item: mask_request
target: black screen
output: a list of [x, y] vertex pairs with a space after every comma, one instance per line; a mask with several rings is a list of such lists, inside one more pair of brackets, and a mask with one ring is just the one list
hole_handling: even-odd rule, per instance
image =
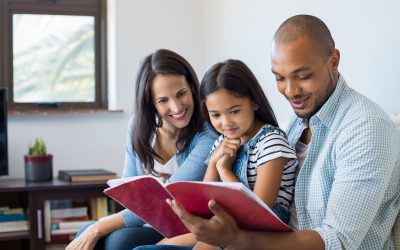
[[0, 175], [8, 175], [8, 165], [7, 134], [7, 98], [6, 89], [1, 89], [0, 87]]

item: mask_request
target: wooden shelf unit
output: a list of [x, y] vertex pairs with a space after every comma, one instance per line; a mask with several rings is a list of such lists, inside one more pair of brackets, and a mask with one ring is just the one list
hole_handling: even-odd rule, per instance
[[104, 197], [103, 190], [108, 186], [104, 183], [95, 182], [75, 183], [66, 182], [57, 179], [47, 182], [27, 182], [23, 179], [0, 179], [0, 206], [16, 206], [25, 208], [27, 212], [27, 216], [30, 224], [30, 231], [0, 233], [0, 249], [9, 249], [7, 247], [13, 246], [13, 249], [27, 249], [27, 245], [32, 250], [44, 250], [48, 244], [45, 242], [44, 221], [44, 204], [45, 200], [78, 199], [87, 199], [95, 197]]

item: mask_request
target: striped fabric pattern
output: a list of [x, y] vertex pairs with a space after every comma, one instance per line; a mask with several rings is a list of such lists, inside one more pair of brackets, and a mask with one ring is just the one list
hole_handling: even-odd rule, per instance
[[[288, 210], [293, 197], [295, 174], [297, 163], [295, 151], [290, 147], [285, 134], [281, 131], [270, 125], [265, 124], [256, 134], [253, 138], [259, 137], [254, 147], [250, 147], [248, 152], [249, 156], [247, 164], [247, 178], [249, 186], [253, 190], [254, 188], [258, 169], [263, 166], [267, 162], [280, 157], [288, 158], [289, 159], [284, 168], [281, 184], [276, 203], [281, 205]], [[213, 152], [225, 138], [222, 134], [216, 141], [212, 148]], [[272, 128], [266, 133], [260, 135], [266, 127]]]

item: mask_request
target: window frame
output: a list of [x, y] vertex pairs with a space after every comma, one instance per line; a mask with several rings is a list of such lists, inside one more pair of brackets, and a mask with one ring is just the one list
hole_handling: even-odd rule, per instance
[[[0, 41], [0, 53], [1, 57], [0, 70], [0, 86], [8, 88], [8, 109], [11, 111], [27, 111], [50, 110], [64, 112], [67, 110], [92, 109], [108, 109], [107, 86], [107, 25], [106, 0], [9, 0], [0, 0], [1, 23], [0, 28], [0, 37], [4, 37]], [[13, 28], [13, 14], [45, 14], [64, 15], [93, 16], [95, 21], [95, 38], [95, 98], [93, 102], [78, 102], [24, 103], [15, 103], [13, 99]]]

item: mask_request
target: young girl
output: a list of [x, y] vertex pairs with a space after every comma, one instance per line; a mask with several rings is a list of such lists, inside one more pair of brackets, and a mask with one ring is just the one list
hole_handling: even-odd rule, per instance
[[[228, 60], [213, 66], [206, 72], [200, 87], [200, 95], [201, 107], [208, 121], [220, 135], [213, 145], [204, 181], [241, 182], [251, 189], [260, 198], [287, 224], [289, 219], [289, 207], [293, 197], [295, 173], [297, 162], [295, 151], [289, 146], [285, 133], [279, 128], [273, 111], [263, 91], [256, 78], [250, 70], [243, 62], [236, 60]], [[194, 236], [189, 234], [162, 241], [161, 244], [189, 245], [190, 239], [195, 241]], [[209, 249], [218, 248], [198, 242], [194, 249]]]

